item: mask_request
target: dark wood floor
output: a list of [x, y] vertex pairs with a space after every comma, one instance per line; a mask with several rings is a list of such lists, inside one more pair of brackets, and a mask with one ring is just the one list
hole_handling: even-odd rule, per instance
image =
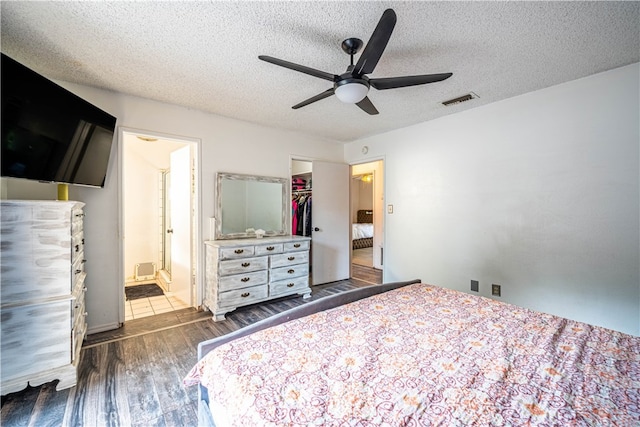
[[[80, 354], [78, 385], [72, 388], [56, 392], [54, 382], [3, 396], [0, 414], [0, 426], [191, 426], [197, 424], [197, 387], [183, 388], [182, 379], [196, 362], [196, 346], [201, 341], [222, 335], [287, 309], [306, 303], [301, 297], [291, 297], [242, 308], [227, 315], [227, 320], [213, 323], [209, 313], [190, 310], [175, 314], [173, 321], [166, 317], [125, 324], [126, 330], [89, 336]], [[314, 286], [311, 300], [352, 289], [370, 285], [374, 281], [353, 279]], [[375, 278], [378, 272], [361, 272], [361, 277]]]

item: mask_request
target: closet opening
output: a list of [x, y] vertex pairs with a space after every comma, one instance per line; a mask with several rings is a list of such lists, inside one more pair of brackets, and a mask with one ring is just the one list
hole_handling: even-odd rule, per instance
[[361, 280], [377, 284], [382, 283], [383, 269], [383, 251], [384, 247], [383, 228], [384, 224], [383, 161], [380, 160], [351, 166], [351, 183], [350, 187], [351, 207], [350, 217], [352, 223], [351, 236], [351, 249], [352, 277]]

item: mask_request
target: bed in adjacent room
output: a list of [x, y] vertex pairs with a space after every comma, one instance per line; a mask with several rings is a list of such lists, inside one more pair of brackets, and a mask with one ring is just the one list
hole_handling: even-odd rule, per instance
[[185, 384], [200, 386], [200, 423], [217, 426], [346, 425], [437, 425], [456, 426], [479, 425], [618, 425], [623, 426], [640, 425], [640, 338], [587, 324], [529, 310], [486, 298], [413, 281], [371, 286], [319, 299], [218, 338], [201, 343], [198, 347], [199, 361], [185, 379]]
[[357, 223], [352, 224], [352, 250], [367, 248], [373, 246], [373, 237], [374, 233], [373, 220], [373, 210], [357, 210]]

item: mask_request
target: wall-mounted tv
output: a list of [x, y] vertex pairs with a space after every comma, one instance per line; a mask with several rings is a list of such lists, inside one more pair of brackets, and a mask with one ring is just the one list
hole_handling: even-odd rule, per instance
[[3, 177], [23, 178], [45, 182], [66, 183], [99, 187], [104, 186], [115, 128], [116, 118], [2, 53], [1, 62], [1, 142], [2, 146], [1, 173]]

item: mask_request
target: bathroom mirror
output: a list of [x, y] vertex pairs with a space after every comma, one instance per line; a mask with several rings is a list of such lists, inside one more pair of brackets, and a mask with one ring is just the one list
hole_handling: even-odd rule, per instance
[[261, 229], [265, 231], [265, 236], [287, 235], [287, 218], [288, 206], [287, 199], [288, 179], [227, 173], [218, 173], [216, 179], [216, 230], [215, 235], [216, 239], [231, 239], [256, 237], [255, 230]]

